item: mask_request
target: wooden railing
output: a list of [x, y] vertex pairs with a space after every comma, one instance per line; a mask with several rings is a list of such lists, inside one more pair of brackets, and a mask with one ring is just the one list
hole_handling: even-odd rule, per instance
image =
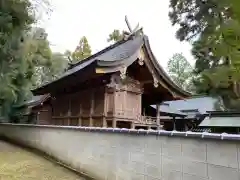
[[126, 110], [122, 111], [124, 110], [116, 110], [114, 115], [121, 118], [133, 119], [137, 119], [139, 115], [139, 114], [132, 111]]
[[140, 115], [142, 114], [135, 113], [132, 111], [128, 111], [118, 110], [116, 111], [115, 112], [115, 116], [122, 118], [132, 119], [135, 122], [133, 123], [142, 124], [157, 124], [157, 119], [156, 117], [146, 116]]
[[143, 116], [141, 115], [135, 122], [135, 123], [144, 124], [157, 124], [157, 118], [155, 117], [147, 116]]

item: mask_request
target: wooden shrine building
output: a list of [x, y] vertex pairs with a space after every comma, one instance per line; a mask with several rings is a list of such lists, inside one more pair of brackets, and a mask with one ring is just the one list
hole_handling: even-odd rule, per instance
[[149, 127], [155, 128], [159, 127], [158, 120], [159, 114], [153, 114], [149, 109], [150, 105], [155, 104], [159, 104], [164, 101], [184, 98], [191, 95], [184, 91], [173, 83], [156, 60], [150, 47], [148, 38], [141, 29], [133, 33], [125, 35], [124, 39], [83, 60], [71, 66], [59, 79], [34, 90], [33, 91], [35, 96], [47, 94], [51, 94], [51, 99], [41, 105], [45, 107], [44, 115], [39, 116], [45, 120], [38, 120], [46, 124], [88, 126], [101, 127], [133, 128], [140, 124]]

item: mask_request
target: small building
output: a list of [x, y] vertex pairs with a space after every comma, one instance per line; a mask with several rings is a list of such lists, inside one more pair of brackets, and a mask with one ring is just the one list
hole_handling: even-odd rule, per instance
[[178, 110], [171, 107], [168, 103], [165, 102], [160, 104], [160, 108], [156, 108], [158, 107], [155, 105], [150, 105], [161, 115], [160, 118], [160, 124], [162, 125], [162, 129], [171, 131], [172, 130], [185, 131], [185, 119], [187, 116], [188, 115]]
[[41, 120], [44, 117], [40, 122], [47, 124], [104, 127], [135, 128], [139, 126], [146, 128], [160, 128], [160, 114], [150, 110], [150, 105], [162, 103], [160, 102], [186, 98], [191, 95], [186, 92], [173, 83], [169, 77], [164, 71], [154, 56], [150, 46], [148, 37], [140, 29], [134, 33], [125, 35], [124, 39], [81, 61], [73, 65], [58, 79], [50, 83], [44, 85], [32, 91], [35, 96], [50, 94], [49, 101], [42, 105], [45, 111], [39, 111]]
[[[159, 110], [161, 115], [160, 118], [164, 129], [169, 130], [188, 131], [186, 130], [197, 131], [204, 131], [207, 129], [202, 129], [198, 126], [205, 117], [206, 116], [208, 111], [214, 111], [216, 110], [215, 105], [217, 101], [217, 99], [210, 97], [193, 97], [191, 98], [187, 98], [179, 100], [167, 101], [160, 104], [160, 108]], [[156, 105], [152, 105], [152, 107], [156, 109]], [[207, 131], [209, 130], [208, 128]]]
[[49, 121], [51, 118], [51, 113], [48, 113], [52, 111], [51, 106], [51, 98], [50, 94], [47, 94], [43, 95], [33, 96], [31, 100], [25, 101], [22, 105], [15, 107], [20, 113], [21, 111], [21, 122], [44, 125], [51, 124], [52, 124], [51, 121]]
[[239, 134], [240, 126], [240, 112], [236, 112], [230, 111], [226, 112], [220, 111], [210, 111], [208, 112], [207, 112], [206, 116], [203, 121], [199, 124], [199, 127], [203, 128], [207, 128], [211, 129], [211, 132], [216, 133], [224, 133], [222, 132], [228, 133]]
[[164, 103], [169, 104], [170, 107], [179, 111], [184, 112], [190, 115], [197, 114], [204, 114], [208, 111], [216, 111], [216, 105], [217, 99], [212, 97], [204, 96], [200, 96], [202, 97], [191, 97], [179, 100], [176, 100], [164, 102]]

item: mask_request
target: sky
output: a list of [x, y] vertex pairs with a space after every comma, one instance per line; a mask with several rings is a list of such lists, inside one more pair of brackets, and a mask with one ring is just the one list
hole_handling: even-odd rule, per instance
[[190, 51], [191, 47], [190, 43], [178, 41], [175, 37], [176, 27], [172, 27], [168, 17], [169, 5], [169, 0], [121, 0], [122, 1], [109, 0], [51, 0], [53, 11], [48, 20], [44, 21], [43, 25], [47, 32], [53, 51], [63, 52], [66, 50], [74, 50], [82, 36], [86, 36], [92, 49], [93, 53], [97, 52], [110, 45], [107, 41], [108, 35], [115, 29], [128, 30], [125, 21], [125, 16], [126, 14], [133, 29], [139, 22], [140, 27], [143, 27], [144, 34], [148, 36], [150, 40], [150, 44], [153, 52], [161, 65], [166, 68], [167, 62], [172, 56], [175, 53], [182, 53], [192, 65], [194, 62]]

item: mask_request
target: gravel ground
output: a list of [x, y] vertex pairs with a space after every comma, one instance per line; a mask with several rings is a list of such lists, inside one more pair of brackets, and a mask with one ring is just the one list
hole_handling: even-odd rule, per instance
[[13, 145], [0, 141], [0, 180], [85, 180], [72, 172], [45, 159], [35, 154]]

